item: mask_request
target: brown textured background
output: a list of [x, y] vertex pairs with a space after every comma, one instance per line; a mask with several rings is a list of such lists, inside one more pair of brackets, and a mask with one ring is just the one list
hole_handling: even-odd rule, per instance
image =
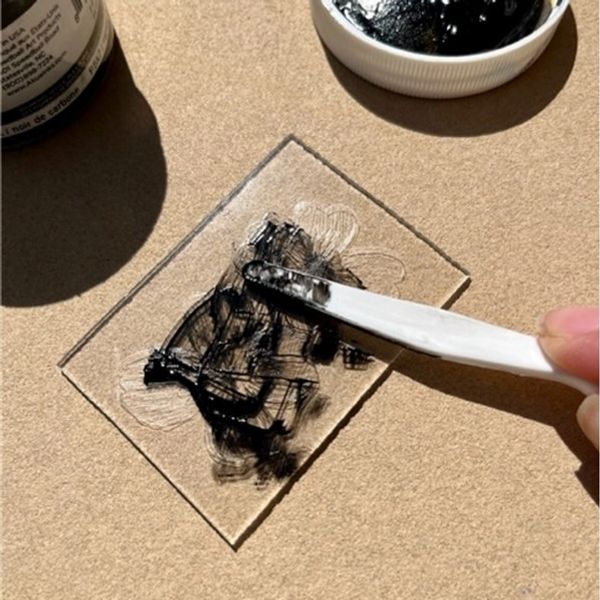
[[320, 45], [305, 1], [174, 2], [155, 4], [109, 0], [108, 5], [122, 45], [105, 85], [78, 121], [46, 142], [4, 157], [3, 290], [5, 304], [3, 334], [3, 592], [5, 598], [233, 598], [588, 599], [597, 597], [597, 458], [573, 422], [579, 395], [562, 387], [407, 356], [242, 548], [234, 554], [109, 422], [63, 379], [56, 366], [61, 356], [286, 135], [292, 132], [396, 211], [471, 271], [473, 283], [453, 309], [526, 331], [534, 331], [537, 315], [559, 303], [597, 301], [597, 3], [575, 2], [547, 51], [527, 74], [498, 90], [470, 99], [440, 102], [402, 98], [370, 86], [339, 65]]

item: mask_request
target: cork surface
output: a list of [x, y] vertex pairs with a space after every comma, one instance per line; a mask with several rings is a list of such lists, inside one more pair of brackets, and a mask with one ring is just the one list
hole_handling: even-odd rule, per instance
[[593, 598], [597, 597], [597, 456], [573, 420], [580, 395], [561, 386], [447, 364], [403, 353], [391, 373], [241, 547], [235, 553], [115, 427], [64, 378], [57, 365], [64, 353], [115, 305], [287, 135], [293, 133], [470, 270], [472, 283], [451, 309], [532, 334], [538, 315], [560, 303], [597, 303], [597, 6], [578, 2], [566, 16], [548, 50], [527, 73], [498, 90], [468, 99], [443, 102], [405, 98], [377, 89], [349, 73], [320, 45], [306, 2], [240, 1], [234, 11], [218, 3], [174, 3], [149, 8], [145, 2], [107, 2], [121, 43], [105, 84], [76, 122], [41, 144], [3, 156], [3, 583], [4, 598], [392, 598]]

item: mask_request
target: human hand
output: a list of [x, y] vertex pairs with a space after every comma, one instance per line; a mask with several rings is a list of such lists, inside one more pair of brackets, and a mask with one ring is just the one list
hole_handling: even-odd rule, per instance
[[[599, 375], [599, 312], [597, 307], [568, 306], [550, 311], [542, 319], [538, 336], [539, 344], [550, 360], [565, 370], [593, 382], [598, 383]], [[599, 445], [599, 404], [598, 395], [587, 396], [577, 410], [577, 420], [584, 433], [597, 449]]]

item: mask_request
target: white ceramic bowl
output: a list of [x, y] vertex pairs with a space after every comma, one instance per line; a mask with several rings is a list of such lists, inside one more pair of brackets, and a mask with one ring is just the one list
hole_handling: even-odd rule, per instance
[[365, 79], [383, 88], [413, 96], [429, 98], [450, 98], [466, 96], [486, 91], [501, 85], [519, 75], [537, 59], [549, 43], [569, 4], [569, 0], [553, 0], [534, 31], [520, 40], [501, 48], [472, 55], [452, 56], [429, 55], [403, 50], [372, 39], [348, 21], [331, 0], [311, 0], [313, 19], [320, 37], [333, 54], [347, 67]]

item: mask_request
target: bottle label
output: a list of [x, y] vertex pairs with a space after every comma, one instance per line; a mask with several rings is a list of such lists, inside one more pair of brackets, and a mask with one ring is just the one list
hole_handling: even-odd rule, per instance
[[7, 138], [27, 131], [50, 120], [69, 106], [83, 91], [94, 77], [111, 46], [113, 33], [112, 26], [102, 0], [42, 0], [36, 2], [21, 15], [2, 30], [1, 67], [2, 101], [2, 137]]

